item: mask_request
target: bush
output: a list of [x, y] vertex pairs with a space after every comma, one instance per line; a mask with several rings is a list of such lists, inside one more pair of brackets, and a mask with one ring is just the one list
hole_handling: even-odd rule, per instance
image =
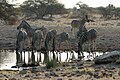
[[48, 61], [46, 64], [46, 67], [47, 69], [54, 68], [58, 66], [58, 64], [56, 60], [50, 60], [52, 61]]
[[120, 26], [120, 22], [119, 23], [118, 21], [117, 26]]
[[19, 19], [17, 17], [13, 16], [9, 17], [9, 19], [7, 21], [9, 25], [16, 25], [19, 21]]
[[59, 1], [56, 0], [28, 0], [22, 3], [24, 4], [21, 5], [21, 9], [25, 15], [25, 16], [30, 17], [35, 15], [37, 19], [43, 19], [43, 17], [47, 15], [51, 15], [50, 17], [51, 19], [52, 15], [56, 14], [63, 14], [65, 11], [66, 13], [66, 11], [63, 4], [57, 2]]

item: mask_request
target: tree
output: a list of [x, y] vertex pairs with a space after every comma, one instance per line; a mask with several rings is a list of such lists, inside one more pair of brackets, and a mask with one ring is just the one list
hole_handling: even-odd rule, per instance
[[98, 7], [98, 9], [104, 18], [106, 18], [108, 14], [107, 9], [103, 7]]
[[78, 5], [79, 7], [79, 9], [78, 9], [80, 13], [81, 16], [87, 15], [89, 12], [90, 10], [91, 12], [91, 10], [88, 5], [83, 3], [80, 1], [75, 5]]
[[[16, 16], [15, 11], [13, 5], [9, 4], [6, 0], [3, 0], [0, 4], [0, 19], [4, 20], [6, 23], [10, 20], [13, 19], [13, 15], [15, 19]], [[14, 21], [13, 20], [13, 22], [14, 22]]]
[[114, 12], [116, 12], [114, 14], [116, 15], [114, 16], [120, 18], [120, 7], [116, 8], [115, 8]]
[[55, 4], [52, 4], [47, 6], [47, 14], [48, 14], [52, 15], [50, 16], [51, 18], [53, 14], [61, 14], [65, 12], [64, 5], [59, 3]]
[[61, 10], [64, 9], [64, 5], [57, 2], [57, 0], [30, 0], [26, 1], [22, 4], [24, 5], [21, 5], [22, 10], [26, 16], [30, 17], [34, 15], [38, 17], [36, 18], [43, 18], [45, 15], [52, 14], [50, 15], [54, 14], [61, 13]]
[[111, 4], [107, 5], [109, 6], [103, 7], [98, 7], [98, 9], [103, 16], [103, 18], [108, 19], [110, 19], [114, 17], [112, 16], [119, 17], [120, 17], [119, 13], [120, 15], [120, 8], [117, 8]]

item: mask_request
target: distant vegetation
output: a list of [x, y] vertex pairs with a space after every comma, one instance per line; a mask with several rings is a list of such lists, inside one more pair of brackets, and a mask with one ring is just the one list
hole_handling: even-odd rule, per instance
[[120, 7], [117, 8], [111, 4], [110, 4], [106, 7], [99, 7], [97, 8], [100, 12], [101, 13], [103, 18], [108, 19], [112, 19], [113, 17], [117, 19], [119, 19], [120, 17]]
[[2, 4], [1, 2], [0, 5], [0, 19], [4, 20], [6, 23], [12, 24], [12, 22], [7, 22], [10, 20], [11, 21], [12, 19], [13, 22], [17, 20], [14, 20], [17, 18], [16, 15], [17, 14], [14, 7], [12, 7], [14, 6], [9, 4], [5, 1], [7, 0], [3, 0]]
[[29, 0], [27, 1], [26, 1], [20, 6], [23, 14], [27, 17], [36, 16], [36, 18], [40, 19], [41, 18], [42, 18], [46, 15], [50, 15], [51, 18], [53, 14], [60, 14], [64, 13], [65, 9], [63, 4], [58, 3], [57, 0]]
[[[77, 17], [80, 17], [86, 14], [88, 15], [92, 14], [93, 15], [97, 13], [98, 14], [103, 15], [100, 17], [106, 20], [111, 19], [120, 19], [120, 7], [115, 7], [114, 5], [110, 4], [109, 5], [105, 7], [101, 7], [93, 8], [88, 6], [88, 5], [81, 2], [77, 2], [79, 3], [75, 4], [79, 6], [79, 8], [78, 10], [75, 6], [72, 10], [73, 12], [72, 16]], [[76, 16], [74, 16], [74, 15], [75, 15]]]
[[[75, 6], [73, 9], [65, 9], [63, 4], [57, 2], [59, 1], [55, 0], [28, 0], [24, 2], [24, 3], [19, 6], [21, 7], [13, 7], [16, 5], [12, 5], [7, 2], [5, 1], [7, 0], [3, 0], [0, 4], [0, 19], [4, 20], [6, 23], [11, 24], [15, 24], [9, 21], [17, 22], [16, 21], [18, 18], [19, 17], [27, 19], [42, 19], [45, 17], [43, 16], [49, 15], [49, 18], [52, 18], [52, 15], [63, 14], [68, 14], [70, 18], [79, 18], [85, 14], [92, 14], [96, 13], [102, 15], [101, 18], [106, 19], [104, 20], [113, 19], [120, 19], [120, 7], [115, 7], [114, 5], [110, 4], [108, 6], [104, 7], [93, 8], [88, 6], [88, 5], [81, 2], [77, 2], [79, 3], [75, 4], [79, 6], [78, 10]], [[70, 14], [71, 13], [73, 14]]]

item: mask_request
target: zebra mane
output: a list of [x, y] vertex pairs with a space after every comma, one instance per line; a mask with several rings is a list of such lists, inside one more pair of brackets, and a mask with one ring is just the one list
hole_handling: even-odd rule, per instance
[[32, 27], [28, 24], [29, 23], [24, 20], [22, 20], [22, 23], [24, 23], [28, 25], [30, 27]]

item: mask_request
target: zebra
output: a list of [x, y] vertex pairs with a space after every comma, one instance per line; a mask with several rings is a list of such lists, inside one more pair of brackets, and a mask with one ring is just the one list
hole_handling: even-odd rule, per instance
[[89, 21], [94, 22], [94, 20], [90, 19], [89, 20], [87, 15], [84, 15], [86, 16], [79, 20], [72, 20], [71, 25], [72, 26], [71, 30], [74, 35], [75, 31], [74, 29], [76, 28], [80, 28], [80, 27], [85, 25], [86, 22], [90, 23], [88, 22], [91, 22]]
[[42, 27], [35, 29], [37, 30], [41, 30], [43, 34], [43, 42], [45, 40], [46, 36], [49, 31], [45, 26], [42, 26]]
[[[28, 34], [27, 33], [22, 27], [18, 32], [17, 36], [16, 45], [16, 50], [17, 62], [17, 64], [19, 60], [22, 61], [22, 52], [23, 52], [25, 48], [25, 44], [27, 37]], [[20, 56], [19, 54], [20, 51]], [[25, 52], [24, 51], [24, 53], [25, 53]], [[24, 60], [24, 62], [25, 62], [25, 61]]]
[[[45, 40], [44, 46], [46, 50], [50, 50], [50, 45], [52, 42], [52, 45], [54, 41], [52, 40], [55, 40], [57, 33], [57, 31], [55, 30], [50, 30], [47, 34]], [[50, 42], [51, 42], [51, 43], [50, 44]]]
[[80, 52], [83, 57], [82, 46], [82, 45], [79, 40], [80, 40], [83, 34], [87, 32], [87, 30], [85, 26], [83, 25], [79, 27], [79, 31], [76, 32], [75, 38], [78, 43], [78, 56], [79, 54], [78, 59], [80, 55]]
[[[24, 19], [17, 28], [17, 30], [20, 30], [22, 28], [26, 31], [28, 40], [29, 40], [31, 45], [32, 51], [32, 56], [31, 54], [32, 60], [32, 62], [35, 63], [35, 56], [33, 51], [35, 47], [36, 40], [35, 39], [38, 33], [40, 36], [39, 31], [36, 30], [38, 29], [33, 29]], [[39, 44], [39, 46], [40, 46], [40, 45]], [[17, 50], [16, 51], [17, 53]]]
[[57, 35], [57, 37], [58, 47], [60, 51], [61, 43], [65, 41], [67, 45], [69, 48], [70, 50], [70, 42], [69, 38], [70, 38], [68, 33], [64, 32], [63, 32]]
[[[18, 25], [17, 30], [20, 30], [21, 28], [25, 29], [26, 32], [28, 37], [31, 44], [31, 47], [34, 48], [35, 48], [34, 43], [36, 43], [36, 42], [35, 38], [36, 40], [38, 36], [40, 37], [38, 38], [43, 38], [41, 37], [40, 36], [44, 34], [40, 31], [42, 30], [37, 29], [33, 29], [24, 19], [19, 26]], [[41, 39], [38, 39], [40, 40], [41, 40]]]
[[[49, 60], [48, 55], [50, 53], [48, 52], [52, 50], [53, 52], [53, 59], [55, 59], [55, 52], [54, 54], [55, 48], [55, 41], [57, 33], [57, 31], [53, 29], [54, 30], [51, 30], [47, 33], [44, 44], [45, 52], [44, 56], [45, 54], [44, 58], [45, 56], [44, 61], [45, 63], [47, 59], [48, 60]], [[52, 48], [51, 45], [50, 44], [52, 44]], [[52, 49], [50, 49], [51, 47]]]
[[[58, 33], [56, 41], [58, 44], [58, 49], [60, 53], [60, 51], [61, 43], [64, 42], [66, 42], [67, 46], [67, 49], [71, 51], [71, 47], [70, 38], [69, 34], [65, 32], [63, 32], [59, 34]], [[67, 57], [66, 62], [68, 58], [68, 54], [67, 52]], [[61, 55], [59, 56], [61, 57]], [[65, 51], [65, 50], [64, 49], [64, 51]], [[71, 53], [71, 55], [72, 55], [72, 54]], [[60, 58], [60, 59], [61, 59], [62, 58]]]
[[35, 50], [39, 51], [41, 48], [41, 44], [43, 40], [43, 32], [40, 30], [36, 30], [32, 38], [32, 46]]
[[18, 25], [17, 30], [21, 30], [19, 29], [24, 28], [26, 31], [28, 35], [28, 37], [32, 38], [35, 31], [35, 29], [31, 28], [31, 27], [24, 19], [19, 26]]
[[[89, 46], [88, 45], [89, 49], [89, 53], [95, 51], [96, 49], [96, 43], [95, 45], [96, 41], [95, 43], [97, 36], [97, 31], [95, 29], [91, 29], [89, 30], [81, 35], [82, 36], [78, 37], [79, 42], [77, 43], [80, 43], [81, 49], [82, 51], [82, 45], [86, 42], [88, 42]], [[93, 50], [91, 50], [90, 45], [90, 43], [94, 43], [93, 44], [92, 48], [93, 46]], [[95, 57], [96, 53], [95, 56], [93, 53], [93, 57]]]

